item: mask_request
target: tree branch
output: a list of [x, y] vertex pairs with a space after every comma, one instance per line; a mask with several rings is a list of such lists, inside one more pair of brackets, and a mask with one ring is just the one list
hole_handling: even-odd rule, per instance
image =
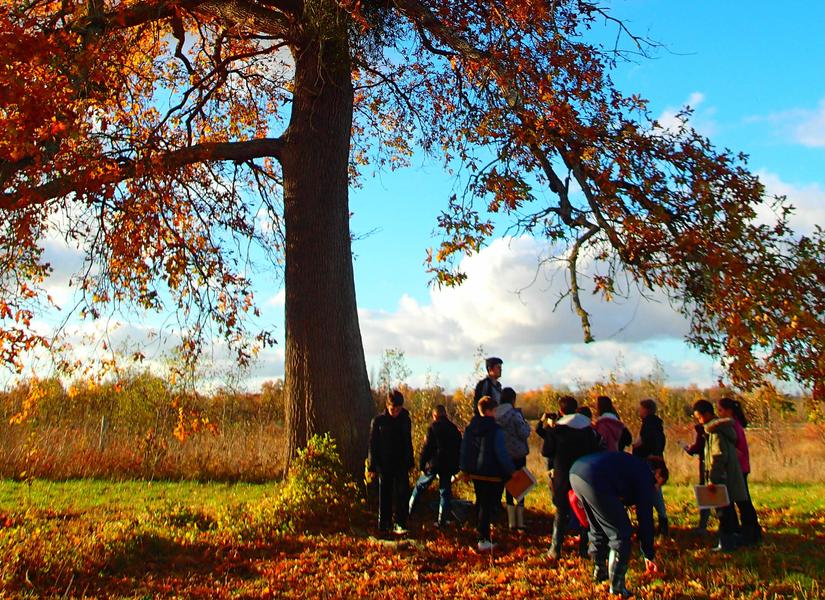
[[582, 236], [578, 237], [572, 247], [568, 261], [568, 267], [570, 275], [570, 290], [571, 298], [576, 312], [579, 316], [581, 320], [585, 343], [590, 343], [594, 341], [591, 332], [591, 327], [589, 319], [589, 313], [583, 309], [580, 299], [577, 278], [577, 261], [580, 248], [594, 235], [600, 230], [596, 226], [591, 226]]
[[[136, 177], [148, 171], [157, 170], [167, 172], [192, 164], [222, 161], [231, 161], [242, 162], [257, 158], [272, 157], [280, 161], [285, 151], [285, 141], [283, 137], [258, 139], [240, 142], [221, 142], [205, 143], [179, 149], [165, 154], [151, 156], [139, 161], [123, 161], [113, 165], [94, 177], [90, 175], [100, 171], [100, 165], [96, 164], [87, 171], [82, 171], [61, 177], [38, 186], [0, 195], [0, 210], [12, 211], [64, 196], [72, 192], [95, 191], [106, 185], [119, 183]], [[88, 182], [84, 181], [84, 176], [89, 176]]]

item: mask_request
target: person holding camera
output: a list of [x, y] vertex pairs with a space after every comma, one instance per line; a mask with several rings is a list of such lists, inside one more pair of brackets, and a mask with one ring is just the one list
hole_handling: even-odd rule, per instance
[[572, 514], [568, 493], [571, 489], [569, 477], [570, 468], [576, 460], [588, 454], [600, 451], [602, 446], [600, 437], [591, 425], [590, 419], [577, 412], [578, 402], [571, 396], [562, 396], [558, 402], [560, 415], [555, 413], [545, 413], [537, 425], [536, 432], [543, 438], [542, 455], [546, 458], [548, 469], [552, 471], [551, 482], [552, 500], [556, 510], [550, 548], [547, 555], [551, 560], [556, 560], [560, 557], [565, 533]]

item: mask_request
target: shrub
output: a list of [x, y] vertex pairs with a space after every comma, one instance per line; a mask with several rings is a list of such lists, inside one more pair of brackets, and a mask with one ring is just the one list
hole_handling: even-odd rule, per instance
[[[322, 436], [316, 435], [309, 440], [306, 448], [298, 451], [297, 457], [291, 463], [287, 477], [274, 497], [256, 506], [249, 506], [239, 532], [244, 537], [259, 535], [267, 531], [292, 532], [336, 529], [347, 525], [358, 501], [358, 488], [343, 466], [334, 440], [328, 433]], [[237, 521], [231, 529], [237, 529]]]

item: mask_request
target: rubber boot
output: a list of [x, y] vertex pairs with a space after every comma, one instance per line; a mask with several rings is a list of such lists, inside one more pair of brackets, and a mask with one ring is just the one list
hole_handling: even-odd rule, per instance
[[593, 578], [594, 582], [598, 583], [609, 580], [609, 573], [608, 568], [607, 561], [602, 559], [603, 560], [595, 560], [594, 563]]
[[506, 508], [508, 524], [509, 529], [516, 529], [516, 507], [511, 505], [507, 505]]
[[714, 551], [721, 552], [732, 552], [736, 550], [738, 546], [738, 536], [734, 533], [724, 533], [720, 532], [718, 545], [714, 549]]
[[519, 505], [515, 507], [515, 511], [516, 527], [519, 531], [526, 531], [525, 520], [525, 508], [523, 505]]
[[607, 557], [607, 553], [605, 551], [597, 549], [592, 549], [589, 554], [592, 559], [594, 564], [593, 577], [594, 582], [599, 583], [608, 580], [609, 576]]
[[625, 598], [631, 596], [631, 592], [627, 588], [625, 584], [625, 578], [628, 568], [628, 556], [621, 556], [617, 551], [610, 549], [608, 565], [610, 586], [610, 593], [618, 595]]
[[586, 529], [581, 531], [580, 535], [578, 548], [579, 556], [583, 558], [588, 558], [589, 542], [588, 533]]
[[557, 560], [561, 555], [565, 531], [565, 525], [559, 517], [558, 514], [554, 518], [551, 545], [547, 555], [551, 560]]

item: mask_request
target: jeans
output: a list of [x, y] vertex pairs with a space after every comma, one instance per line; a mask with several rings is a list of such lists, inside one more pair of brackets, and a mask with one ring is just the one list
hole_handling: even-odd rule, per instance
[[501, 495], [501, 486], [499, 483], [476, 480], [472, 480], [475, 492], [478, 515], [477, 529], [479, 540], [490, 541], [490, 524], [493, 512], [500, 501]]
[[663, 492], [661, 487], [657, 486], [656, 491], [656, 495], [654, 499], [654, 508], [657, 514], [658, 518], [660, 524], [667, 521], [667, 515], [666, 508], [663, 496]]
[[402, 527], [406, 527], [408, 512], [409, 482], [407, 470], [402, 472], [389, 472], [379, 473], [379, 530], [388, 531], [391, 525], [394, 508], [395, 523]]
[[444, 524], [450, 519], [452, 494], [451, 491], [451, 477], [446, 474], [429, 473], [423, 472], [415, 483], [409, 502], [409, 513], [412, 513], [417, 502], [419, 496], [427, 490], [435, 479], [438, 478], [439, 502], [438, 520], [439, 524]]

